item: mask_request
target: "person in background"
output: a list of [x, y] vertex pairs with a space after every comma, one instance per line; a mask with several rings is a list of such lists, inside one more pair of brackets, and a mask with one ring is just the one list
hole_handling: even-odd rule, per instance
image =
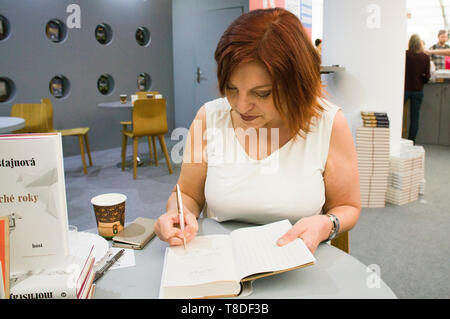
[[446, 30], [440, 30], [438, 33], [438, 43], [435, 44], [429, 48], [431, 55], [432, 53], [431, 58], [437, 70], [445, 69], [445, 58], [446, 57], [442, 56], [447, 54], [441, 54], [444, 52], [440, 51], [433, 53], [435, 50], [450, 49], [450, 46], [446, 43], [448, 40], [448, 31]]
[[317, 52], [318, 53], [320, 58], [321, 58], [322, 50], [322, 40], [317, 38], [315, 41], [315, 45]]
[[428, 82], [430, 78], [430, 60], [429, 56], [425, 54], [422, 42], [418, 34], [413, 34], [409, 40], [408, 49], [406, 53], [405, 82], [404, 103], [410, 100], [410, 123], [408, 139], [415, 142], [418, 130], [420, 109], [423, 98], [423, 90], [424, 84]]

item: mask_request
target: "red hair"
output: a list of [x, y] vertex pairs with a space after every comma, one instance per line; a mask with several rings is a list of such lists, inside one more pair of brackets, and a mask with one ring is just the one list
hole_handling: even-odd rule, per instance
[[322, 95], [322, 86], [320, 76], [320, 59], [310, 39], [298, 18], [289, 11], [279, 8], [273, 9], [263, 9], [251, 11], [242, 15], [232, 22], [220, 39], [215, 52], [215, 58], [217, 65], [218, 86], [221, 95], [225, 96], [226, 86], [234, 69], [240, 64], [255, 61], [262, 63], [266, 68], [272, 80], [274, 104], [281, 117], [286, 121], [293, 134], [303, 136], [310, 131], [310, 125], [313, 118], [320, 115], [323, 109], [318, 100]]

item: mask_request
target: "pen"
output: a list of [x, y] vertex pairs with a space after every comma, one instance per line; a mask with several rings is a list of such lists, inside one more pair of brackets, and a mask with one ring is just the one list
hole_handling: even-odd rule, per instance
[[176, 184], [177, 200], [178, 209], [180, 222], [180, 226], [181, 230], [183, 233], [183, 242], [184, 248], [186, 251], [186, 240], [184, 234], [184, 217], [182, 200], [181, 193], [180, 189], [178, 184]]
[[105, 262], [107, 263], [97, 271], [94, 278], [94, 283], [103, 276], [106, 271], [123, 255], [125, 250], [123, 249], [120, 250], [120, 251], [115, 254], [112, 258]]

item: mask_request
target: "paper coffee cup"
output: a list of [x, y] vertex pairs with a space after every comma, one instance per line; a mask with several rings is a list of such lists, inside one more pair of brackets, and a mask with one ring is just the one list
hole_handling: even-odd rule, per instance
[[113, 237], [119, 232], [123, 230], [125, 222], [125, 202], [127, 198], [124, 194], [116, 193], [108, 193], [96, 196], [91, 199], [91, 203], [93, 206], [97, 224], [98, 231], [101, 236], [107, 239], [111, 239]]

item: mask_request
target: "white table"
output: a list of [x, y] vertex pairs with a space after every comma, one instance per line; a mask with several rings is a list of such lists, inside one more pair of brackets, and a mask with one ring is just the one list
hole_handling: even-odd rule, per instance
[[119, 109], [129, 108], [133, 108], [133, 106], [131, 100], [127, 99], [126, 103], [121, 103], [120, 101], [108, 102], [100, 103], [99, 102], [98, 107], [102, 108]]
[[18, 130], [24, 127], [25, 125], [25, 121], [23, 118], [13, 117], [0, 117], [0, 133], [4, 134], [5, 133], [10, 133], [16, 130]]
[[[324, 243], [319, 245], [315, 253], [316, 263], [311, 266], [255, 280], [253, 284], [253, 293], [246, 297], [237, 298], [284, 298], [289, 299], [308, 298], [323, 299], [348, 298], [391, 299], [396, 297], [390, 288], [381, 280], [370, 280], [374, 274], [368, 271], [368, 267], [350, 255], [328, 244]], [[96, 284], [95, 298], [158, 298], [165, 250], [168, 245], [156, 237], [142, 250], [135, 250], [136, 266], [108, 271]], [[228, 233], [234, 229], [250, 225], [234, 222], [219, 223], [211, 219], [199, 219], [199, 234], [213, 234]], [[90, 232], [97, 232], [95, 228]]]

